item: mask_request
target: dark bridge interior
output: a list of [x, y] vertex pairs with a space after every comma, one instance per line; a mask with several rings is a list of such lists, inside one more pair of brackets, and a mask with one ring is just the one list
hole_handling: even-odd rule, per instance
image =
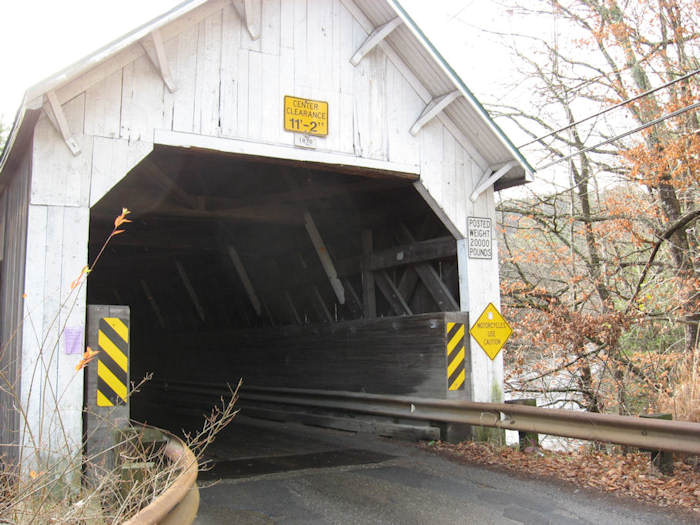
[[[240, 376], [249, 384], [413, 394], [445, 397], [444, 338], [440, 312], [459, 311], [456, 242], [415, 189], [409, 176], [342, 170], [159, 147], [137, 166], [91, 210], [90, 262], [97, 256], [123, 206], [132, 210], [126, 232], [111, 239], [88, 281], [88, 304], [125, 304], [131, 306], [131, 381], [154, 371], [154, 381], [187, 380], [215, 383], [236, 382]], [[148, 387], [132, 399], [132, 415], [147, 419], [153, 416]]]

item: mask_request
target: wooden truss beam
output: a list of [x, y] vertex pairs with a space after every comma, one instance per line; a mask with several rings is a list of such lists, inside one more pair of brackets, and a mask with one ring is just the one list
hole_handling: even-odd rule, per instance
[[44, 107], [47, 115], [57, 131], [59, 132], [67, 146], [73, 155], [76, 156], [81, 153], [81, 149], [77, 141], [74, 137], [71, 131], [61, 105], [54, 91], [52, 90], [45, 94], [48, 102], [48, 108]]
[[363, 314], [363, 306], [352, 284], [349, 279], [345, 278], [346, 279], [342, 279], [343, 284], [347, 292], [346, 296], [347, 300], [346, 302], [349, 309], [354, 318], [361, 318]]
[[198, 205], [198, 198], [188, 193], [167, 175], [163, 171], [156, 163], [146, 158], [141, 164], [139, 168], [144, 170], [145, 174], [162, 188], [171, 193], [179, 203], [189, 208], [196, 208]]
[[290, 291], [285, 291], [285, 298], [294, 322], [298, 325], [302, 325], [303, 323], [295, 304], [289, 292]]
[[152, 293], [149, 286], [145, 280], [141, 279], [140, 284], [145, 295], [159, 323], [162, 329], [166, 327], [166, 323], [159, 306]]
[[333, 261], [329, 253], [312, 217], [308, 211], [304, 211], [304, 217], [305, 227], [319, 258], [323, 268], [330, 282], [332, 288], [340, 304], [345, 304], [345, 297], [344, 288], [339, 278]]
[[239, 255], [233, 246], [229, 244], [228, 249], [228, 254], [241, 281], [252, 305], [257, 315], [260, 316], [262, 311], [262, 306], [247, 272]]
[[398, 315], [412, 315], [412, 311], [398, 290], [395, 284], [387, 274], [386, 271], [375, 272], [376, 284], [394, 311]]
[[456, 240], [452, 237], [447, 236], [398, 246], [378, 252], [372, 254], [369, 263], [369, 269], [374, 271], [404, 265], [414, 264], [453, 256], [457, 254], [457, 247]]
[[[459, 306], [449, 290], [436, 271], [428, 262], [415, 264], [414, 268], [419, 277], [437, 304], [441, 311], [459, 311]], [[402, 242], [415, 243], [413, 236], [405, 225], [400, 224], [398, 230], [398, 234]]]
[[388, 22], [374, 29], [371, 33], [351, 58], [350, 61], [353, 66], [357, 66], [364, 57], [370, 52], [380, 43], [395, 29], [403, 22], [398, 16]]
[[205, 313], [202, 307], [196, 292], [183, 266], [180, 262], [176, 260], [175, 264], [183, 284], [196, 310], [198, 315], [202, 321], [205, 321]]
[[432, 99], [426, 106], [416, 121], [410, 129], [411, 135], [416, 136], [422, 127], [423, 127], [439, 114], [452, 102], [462, 95], [459, 90], [454, 90], [454, 91]]
[[147, 48], [142, 40], [142, 45], [151, 62], [160, 75], [169, 92], [173, 93], [177, 90], [177, 86], [172, 74], [167, 58], [160, 30], [156, 28], [150, 35], [150, 42], [153, 46], [153, 51]]
[[241, 20], [245, 25], [252, 40], [256, 40], [260, 38], [261, 34], [262, 20], [262, 0], [232, 0], [233, 6], [239, 15]]
[[322, 322], [333, 323], [333, 318], [325, 303], [325, 302], [317, 286], [313, 285], [311, 289], [314, 302], [319, 317]]
[[362, 264], [362, 286], [363, 314], [365, 319], [371, 319], [376, 317], [376, 301], [374, 273], [369, 269], [373, 248], [373, 235], [370, 229], [362, 231], [362, 251], [363, 255]]

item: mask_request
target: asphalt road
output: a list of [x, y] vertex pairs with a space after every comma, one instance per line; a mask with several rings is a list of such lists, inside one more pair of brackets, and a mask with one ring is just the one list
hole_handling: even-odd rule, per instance
[[199, 525], [228, 524], [471, 524], [646, 524], [693, 523], [665, 511], [553, 483], [518, 478], [508, 474], [450, 462], [409, 444], [371, 436], [289, 424], [274, 423], [238, 417], [208, 451], [215, 465], [212, 470], [200, 474], [200, 511], [195, 523]]

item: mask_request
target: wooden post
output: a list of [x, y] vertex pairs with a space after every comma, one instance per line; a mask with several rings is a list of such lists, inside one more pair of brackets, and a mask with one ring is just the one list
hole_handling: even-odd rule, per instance
[[[673, 473], [673, 454], [671, 451], [653, 450], [644, 449], [643, 451], [649, 452], [651, 457], [651, 461], [654, 466], [658, 468], [661, 473], [669, 475]], [[672, 420], [672, 414], [668, 413], [660, 413], [658, 414], [647, 414], [639, 416], [642, 418]]]
[[[519, 449], [526, 452], [529, 447], [534, 450], [540, 447], [539, 446], [538, 433], [534, 432], [518, 431], [519, 443]], [[510, 404], [533, 406], [537, 407], [537, 401], [533, 398], [522, 399], [506, 400], [505, 403]]]
[[376, 301], [374, 275], [369, 269], [373, 248], [373, 242], [372, 231], [368, 229], [362, 232], [362, 249], [363, 253], [362, 268], [362, 286], [363, 314], [365, 319], [371, 319], [376, 317]]

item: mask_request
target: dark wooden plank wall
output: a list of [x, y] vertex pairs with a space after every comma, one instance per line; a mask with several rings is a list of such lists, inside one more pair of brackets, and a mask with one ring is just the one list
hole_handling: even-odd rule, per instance
[[439, 313], [344, 322], [328, 325], [261, 329], [257, 330], [197, 333], [171, 333], [135, 342], [132, 352], [134, 377], [152, 370], [157, 380], [177, 380], [219, 383], [236, 383], [241, 376], [247, 385], [319, 389], [446, 398], [446, 342], [445, 325], [448, 319], [467, 323], [467, 314], [443, 312]]
[[0, 458], [4, 455], [7, 460], [12, 461], [17, 459], [18, 448], [14, 445], [18, 443], [21, 420], [19, 412], [13, 408], [20, 394], [20, 377], [22, 338], [22, 331], [16, 329], [22, 324], [24, 303], [23, 299], [27, 232], [27, 220], [31, 174], [31, 146], [22, 159], [18, 161], [13, 170], [11, 180], [0, 198], [0, 247], [2, 256], [0, 282]]

